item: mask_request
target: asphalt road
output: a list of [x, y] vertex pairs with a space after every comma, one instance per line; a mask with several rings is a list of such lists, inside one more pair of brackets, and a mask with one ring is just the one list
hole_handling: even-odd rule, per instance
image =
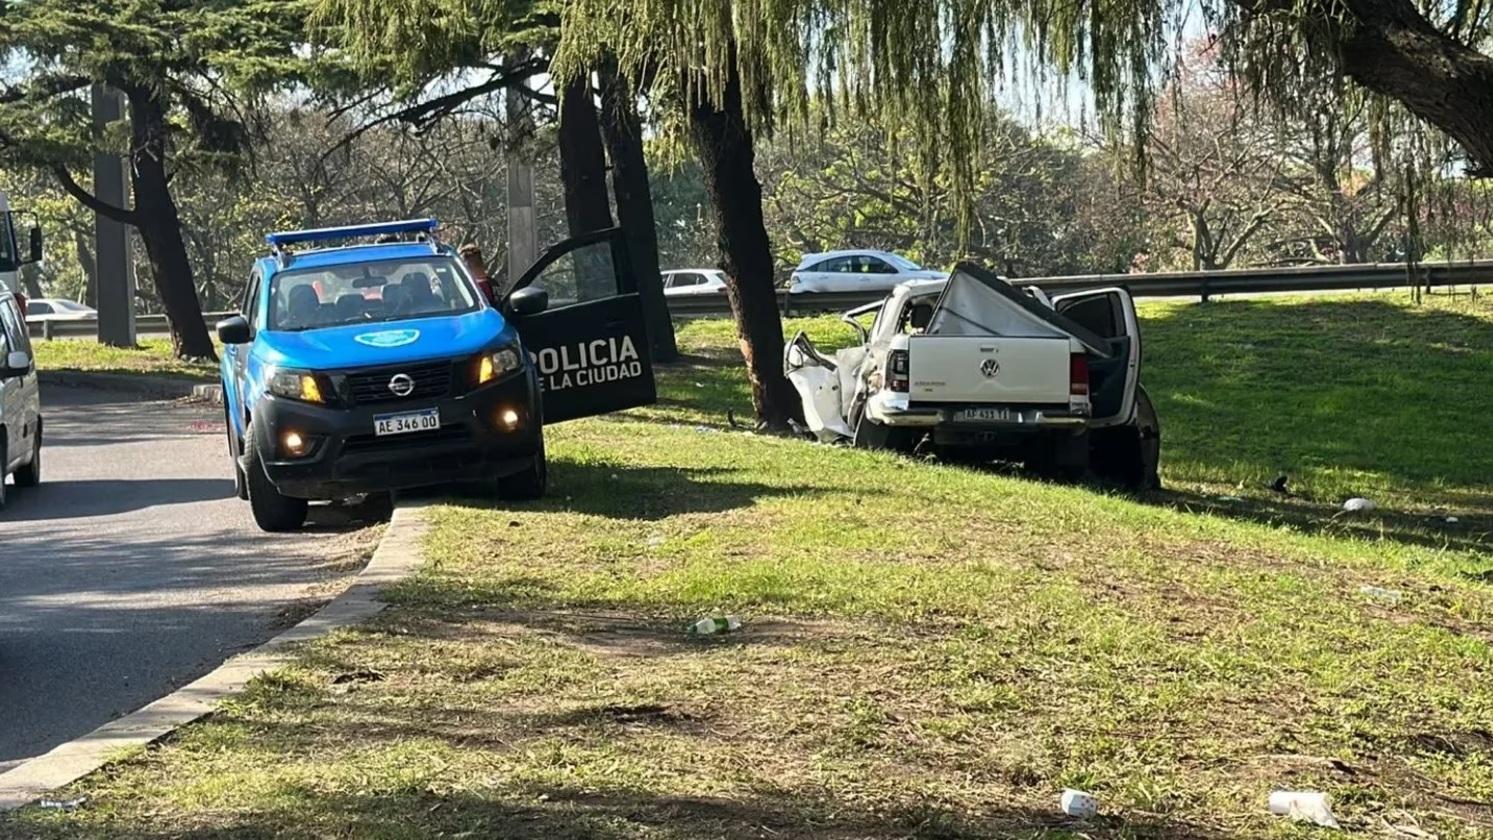
[[0, 513], [0, 771], [135, 709], [204, 674], [231, 655], [267, 639], [339, 590], [370, 542], [347, 517], [326, 509], [303, 534], [266, 536], [254, 528], [247, 504], [234, 498], [218, 408], [142, 401], [123, 395], [57, 387], [43, 389], [45, 430], [42, 485], [32, 490], [11, 487], [10, 505]]

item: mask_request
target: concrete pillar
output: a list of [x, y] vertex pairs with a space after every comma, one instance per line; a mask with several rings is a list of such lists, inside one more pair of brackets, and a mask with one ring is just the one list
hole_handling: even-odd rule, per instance
[[524, 150], [524, 143], [532, 133], [532, 120], [529, 101], [510, 87], [506, 94], [506, 115], [509, 131], [509, 142], [506, 149], [508, 250], [507, 259], [507, 288], [511, 286], [538, 259], [537, 222], [534, 194], [534, 166]]
[[[136, 346], [135, 286], [129, 226], [96, 214], [95, 220], [98, 338], [101, 343], [114, 346], [131, 347]], [[124, 161], [119, 155], [100, 153], [95, 155], [93, 165], [95, 194], [102, 201], [121, 207], [129, 207], [129, 190]], [[95, 126], [99, 129], [124, 117], [123, 95], [96, 84], [92, 90], [92, 109]]]

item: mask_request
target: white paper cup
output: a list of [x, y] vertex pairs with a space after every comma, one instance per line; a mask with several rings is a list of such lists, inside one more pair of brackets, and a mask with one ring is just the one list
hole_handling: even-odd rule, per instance
[[1098, 808], [1098, 801], [1092, 794], [1073, 789], [1065, 789], [1062, 793], [1060, 799], [1060, 807], [1064, 814], [1081, 819], [1087, 819], [1096, 816]]

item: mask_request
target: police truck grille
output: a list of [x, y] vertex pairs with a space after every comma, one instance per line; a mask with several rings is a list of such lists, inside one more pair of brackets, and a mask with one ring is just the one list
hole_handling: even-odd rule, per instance
[[[347, 374], [347, 388], [354, 402], [358, 404], [372, 404], [444, 397], [450, 392], [453, 372], [453, 363], [446, 361], [402, 366], [392, 366], [355, 372]], [[390, 388], [391, 379], [401, 374], [413, 381], [413, 387], [404, 394], [397, 393]]]

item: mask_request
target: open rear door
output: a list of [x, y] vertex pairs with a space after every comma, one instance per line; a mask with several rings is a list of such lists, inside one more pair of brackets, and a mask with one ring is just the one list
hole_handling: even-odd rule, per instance
[[532, 286], [545, 289], [549, 296], [549, 307], [543, 313], [515, 318], [516, 326], [539, 374], [543, 395], [544, 423], [553, 423], [649, 404], [656, 400], [656, 388], [650, 357], [650, 343], [640, 300], [621, 230], [614, 228], [568, 239], [549, 249], [514, 285], [508, 293]]
[[1105, 288], [1053, 297], [1052, 302], [1055, 310], [1070, 321], [1078, 324], [1107, 343], [1110, 353], [1109, 358], [1090, 360], [1090, 370], [1094, 426], [1099, 427], [1129, 423], [1135, 411], [1141, 351], [1138, 321], [1133, 301], [1128, 292], [1119, 288]]

